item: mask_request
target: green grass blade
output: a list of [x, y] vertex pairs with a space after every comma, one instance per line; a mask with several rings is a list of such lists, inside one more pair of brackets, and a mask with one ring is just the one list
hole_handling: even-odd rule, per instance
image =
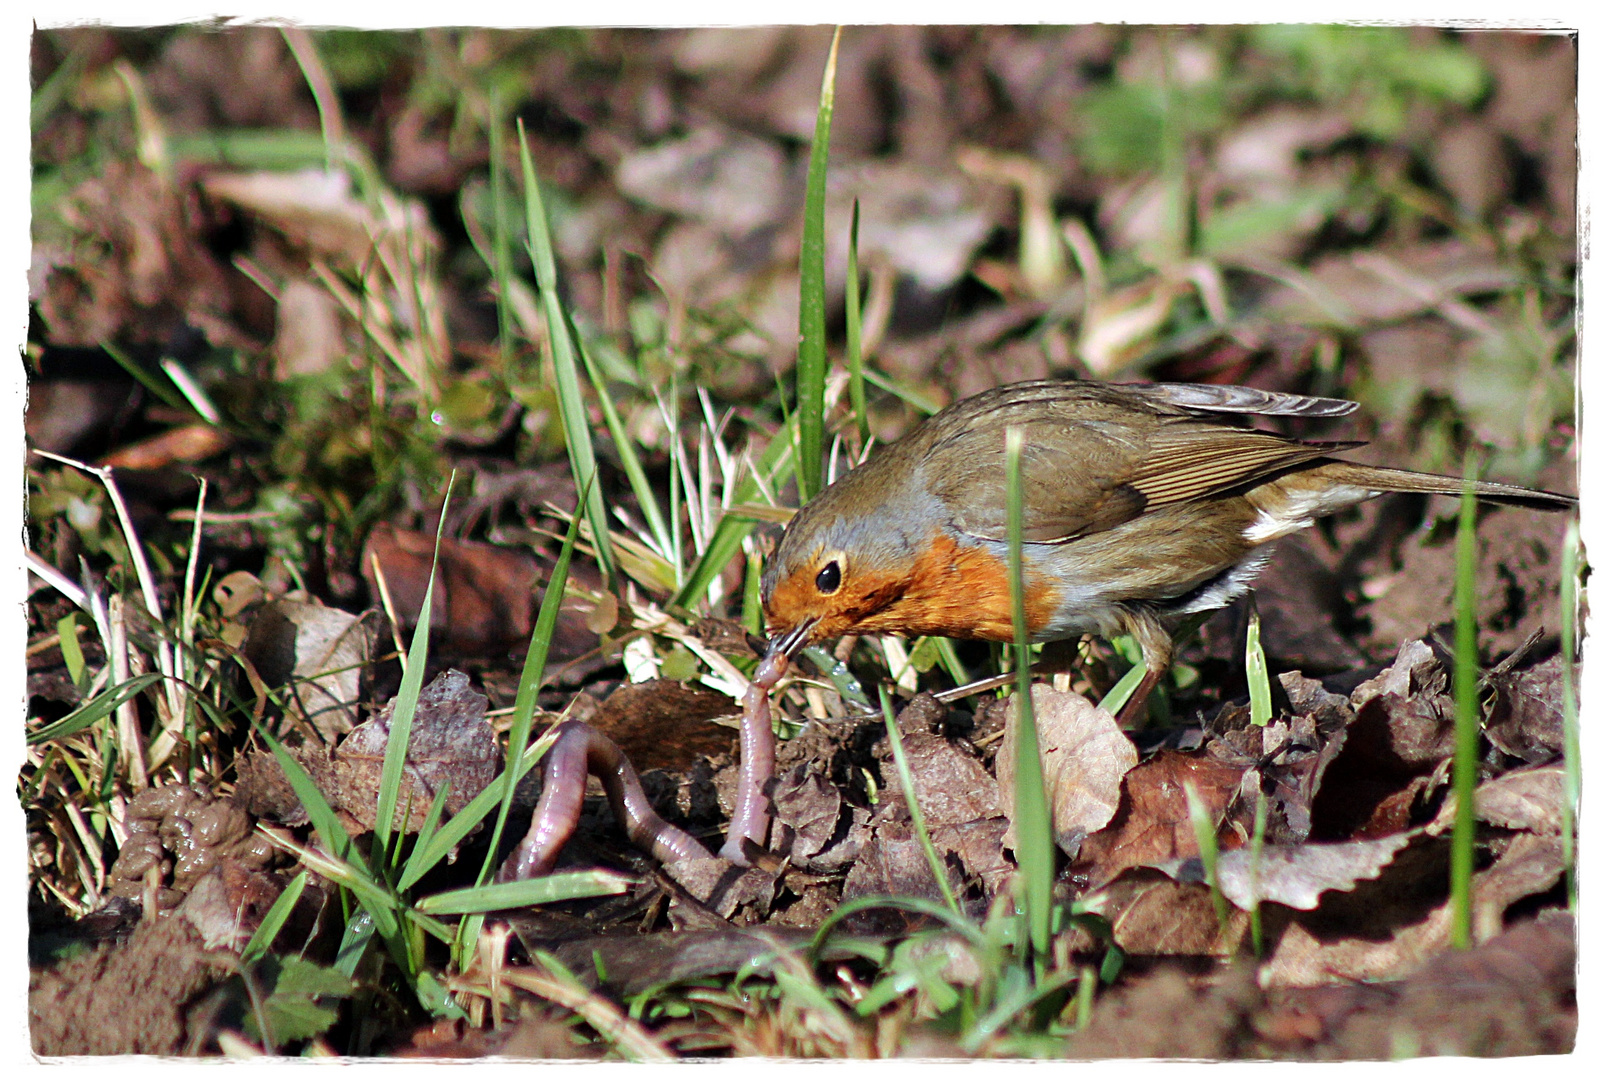
[[77, 626], [77, 611], [69, 613], [57, 622], [57, 632], [60, 643], [60, 650], [68, 670], [69, 677], [73, 684], [82, 690], [87, 688], [87, 666], [78, 637]]
[[624, 892], [634, 879], [602, 870], [560, 873], [531, 879], [478, 886], [439, 893], [419, 900], [415, 906], [419, 911], [431, 914], [469, 914], [536, 905]]
[[1457, 535], [1454, 599], [1455, 615], [1455, 667], [1454, 671], [1455, 739], [1452, 786], [1457, 803], [1452, 835], [1450, 881], [1452, 913], [1452, 944], [1459, 949], [1471, 948], [1471, 886], [1476, 828], [1474, 797], [1480, 729], [1480, 705], [1477, 694], [1478, 668], [1476, 615], [1476, 501], [1470, 486], [1475, 466], [1469, 461], [1461, 501]]
[[806, 186], [800, 265], [800, 344], [797, 362], [797, 407], [799, 415], [799, 463], [797, 473], [800, 502], [806, 502], [821, 490], [826, 352], [824, 257], [824, 232], [826, 173], [834, 98], [836, 62], [841, 29], [834, 34], [823, 77]]
[[444, 815], [445, 804], [452, 786], [451, 781], [447, 780], [436, 792], [422, 825], [419, 830], [407, 862], [403, 867], [404, 872], [417, 854], [435, 834]]
[[[690, 609], [706, 592], [714, 577], [721, 573], [739, 551], [743, 540], [752, 529], [754, 522], [750, 519], [727, 513], [722, 516], [706, 548], [669, 606]], [[792, 436], [796, 429], [790, 424], [771, 440], [757, 464], [774, 490], [784, 485], [792, 467]], [[752, 501], [759, 496], [760, 489], [756, 480], [749, 475], [739, 484], [732, 504], [738, 504]]]
[[267, 954], [300, 898], [308, 881], [308, 872], [304, 868], [289, 884], [275, 901], [242, 951], [239, 963], [247, 967]]
[[878, 388], [897, 397], [926, 416], [932, 415], [941, 410], [941, 405], [927, 397], [903, 386], [881, 374], [871, 367], [862, 366], [863, 374], [866, 381]]
[[28, 735], [27, 743], [31, 746], [65, 737], [87, 729], [113, 713], [125, 702], [163, 678], [161, 672], [149, 672], [130, 679], [103, 692], [60, 719]]
[[492, 86], [489, 91], [487, 105], [488, 113], [487, 122], [490, 187], [492, 210], [492, 268], [498, 324], [498, 347], [504, 365], [511, 359], [514, 323], [511, 304], [513, 273], [511, 242], [506, 213], [507, 186], [503, 121], [504, 113], [499, 88]]
[[392, 709], [378, 796], [375, 826], [374, 864], [376, 868], [393, 856], [391, 841], [402, 776], [410, 744], [410, 735], [427, 663], [429, 634], [440, 546], [456, 471], [449, 480], [437, 533], [428, 582], [409, 649], [406, 667]]
[[[513, 718], [509, 731], [505, 772], [512, 773], [527, 748], [547, 659], [566, 585], [571, 561], [578, 535], [580, 517], [573, 517], [546, 587], [530, 642], [516, 693]], [[483, 885], [491, 870], [511, 807], [514, 791], [513, 785], [508, 785], [501, 800], [489, 847], [476, 882]]]
[[947, 877], [946, 867], [937, 852], [928, 832], [923, 813], [917, 800], [913, 777], [903, 747], [900, 730], [893, 712], [891, 699], [884, 684], [879, 687], [881, 707], [886, 726], [888, 742], [893, 756], [896, 770], [910, 815], [912, 826], [947, 906], [957, 915], [962, 913]]
[[1260, 638], [1261, 623], [1258, 611], [1252, 607], [1250, 611], [1246, 638], [1245, 663], [1250, 703], [1250, 718], [1253, 725], [1263, 727], [1269, 723], [1272, 715], [1272, 704], [1268, 666]]
[[[590, 428], [581, 392], [575, 348], [559, 292], [556, 264], [547, 217], [521, 119], [518, 126], [520, 157], [525, 188], [528, 243], [543, 306], [552, 356], [557, 401], [576, 489], [581, 490], [597, 469]], [[617, 565], [611, 544], [606, 510], [600, 489], [593, 487], [585, 503], [585, 516], [591, 526], [596, 557], [608, 591], [617, 587]]]
[[1579, 608], [1579, 573], [1580, 539], [1578, 522], [1574, 520], [1568, 525], [1563, 548], [1561, 576], [1561, 652], [1562, 658], [1564, 757], [1564, 787], [1562, 829], [1563, 856], [1567, 883], [1569, 908], [1577, 913], [1577, 866], [1575, 843], [1578, 804], [1581, 791], [1581, 763], [1578, 702], [1575, 681], [1574, 661], [1577, 654], [1577, 616]]
[[754, 636], [763, 636], [765, 632], [765, 619], [762, 607], [761, 589], [762, 559], [758, 552], [750, 550], [746, 554], [746, 562], [743, 589], [742, 622], [745, 629]]
[[505, 791], [517, 784], [542, 757], [554, 741], [554, 736], [548, 732], [526, 749], [516, 768], [510, 773], [505, 770], [472, 800], [428, 838], [417, 845], [397, 883], [398, 891], [406, 891], [443, 859], [503, 800]]
[[1046, 958], [1049, 943], [1054, 863], [1054, 848], [1031, 697], [1030, 640], [1025, 611], [1022, 542], [1023, 500], [1020, 469], [1023, 433], [1013, 426], [1005, 432], [1005, 455], [1009, 573], [1014, 640], [1014, 664], [1017, 675], [1018, 720], [1017, 724], [1014, 802], [1018, 865], [1025, 880], [1024, 899], [1031, 947], [1040, 964]]
[[857, 197], [853, 203], [850, 228], [846, 285], [845, 284], [846, 362], [849, 374], [849, 391], [850, 401], [858, 427], [861, 448], [869, 444], [870, 431], [865, 392], [862, 349], [862, 322], [858, 252], [860, 206]]
[[359, 910], [346, 922], [332, 968], [352, 979], [375, 933], [375, 925], [372, 918], [366, 911]]
[[158, 379], [111, 341], [102, 341], [101, 349], [143, 386], [165, 404], [177, 411], [189, 415], [194, 413], [193, 409], [180, 393], [176, 391], [168, 380]]
[[650, 531], [665, 558], [673, 558], [672, 543], [669, 530], [658, 503], [656, 495], [647, 477], [632, 440], [608, 392], [605, 379], [583, 344], [578, 348], [588, 376], [601, 406], [606, 426], [613, 441], [623, 469]]
[[351, 838], [322, 793], [302, 766], [266, 728], [253, 718], [252, 725], [273, 754], [292, 789], [302, 804], [325, 850], [340, 867], [340, 872], [325, 874], [337, 883], [348, 888], [373, 920], [375, 931], [385, 942], [397, 962], [410, 977], [416, 968], [413, 956], [400, 936], [396, 910], [398, 903], [396, 896], [371, 876], [358, 858]]
[[1193, 831], [1221, 933], [1225, 938], [1228, 928], [1228, 903], [1219, 886], [1218, 867], [1218, 848], [1215, 823], [1192, 781], [1184, 781], [1184, 791], [1188, 806], [1190, 823]]
[[957, 686], [962, 686], [972, 681], [969, 672], [959, 658], [952, 640], [947, 638], [935, 638], [935, 645], [940, 663]]

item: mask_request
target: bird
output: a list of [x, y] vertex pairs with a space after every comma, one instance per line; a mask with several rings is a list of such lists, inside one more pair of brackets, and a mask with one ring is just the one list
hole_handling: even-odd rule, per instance
[[[1245, 425], [1258, 416], [1341, 417], [1358, 408], [1352, 401], [1224, 385], [1043, 380], [1000, 385], [944, 408], [828, 486], [793, 515], [760, 577], [771, 657], [790, 657], [806, 645], [850, 634], [885, 634], [1007, 641], [1014, 639], [1008, 568], [1005, 432], [1021, 431], [1022, 577], [1027, 629], [1033, 642], [1128, 633], [1140, 647], [1145, 675], [1120, 715], [1131, 721], [1173, 660], [1175, 628], [1243, 596], [1270, 559], [1275, 541], [1387, 491], [1460, 495], [1463, 479], [1351, 462], [1334, 456], [1364, 443], [1304, 441]], [[1477, 480], [1471, 490], [1481, 499], [1544, 510], [1576, 507], [1573, 496]]]

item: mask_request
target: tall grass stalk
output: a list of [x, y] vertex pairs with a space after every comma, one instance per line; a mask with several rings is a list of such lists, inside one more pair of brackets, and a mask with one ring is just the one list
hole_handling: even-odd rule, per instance
[[1272, 715], [1272, 705], [1269, 674], [1266, 658], [1260, 639], [1261, 622], [1257, 610], [1251, 607], [1248, 622], [1245, 650], [1245, 665], [1250, 704], [1250, 718], [1253, 725], [1263, 727], [1269, 723]]
[[1220, 888], [1218, 875], [1219, 855], [1215, 822], [1192, 781], [1184, 781], [1184, 791], [1188, 806], [1190, 823], [1193, 830], [1218, 923], [1223, 939], [1227, 936], [1229, 914], [1228, 903]]
[[513, 267], [506, 207], [506, 169], [502, 103], [500, 89], [492, 85], [487, 96], [487, 124], [492, 224], [491, 268], [495, 287], [495, 297], [498, 325], [498, 347], [504, 368], [511, 360], [514, 325], [512, 309]]
[[581, 343], [578, 350], [603, 413], [604, 420], [633, 493], [655, 543], [666, 560], [673, 558], [673, 544], [655, 493], [647, 477], [632, 439], [609, 393], [603, 373], [599, 371], [588, 350]]
[[379, 867], [381, 860], [393, 863], [399, 854], [399, 845], [393, 850], [391, 840], [402, 777], [410, 742], [410, 735], [427, 661], [429, 635], [440, 542], [443, 534], [455, 478], [455, 469], [449, 479], [438, 526], [430, 572], [417, 623], [409, 649], [407, 665], [393, 705], [379, 790], [375, 826], [374, 867]]
[[[722, 516], [697, 561], [669, 606], [687, 609], [704, 598], [711, 584], [735, 556], [754, 525], [753, 520], [734, 514], [727, 513]], [[794, 414], [787, 427], [776, 434], [759, 458], [756, 471], [766, 477], [771, 491], [784, 485], [793, 465], [792, 452], [796, 430]], [[737, 485], [731, 504], [752, 502], [760, 494], [761, 482], [750, 473]]]
[[946, 868], [931, 839], [916, 794], [913, 776], [901, 740], [901, 732], [894, 714], [890, 696], [884, 683], [879, 688], [881, 710], [885, 721], [888, 741], [894, 760], [896, 770], [910, 815], [912, 827], [921, 846], [947, 907], [957, 915], [963, 914], [947, 878]]
[[1014, 641], [1014, 665], [1017, 676], [1017, 718], [1014, 804], [1017, 859], [1024, 882], [1023, 897], [1029, 938], [1039, 976], [1047, 959], [1051, 925], [1054, 848], [1031, 695], [1031, 645], [1025, 611], [1022, 542], [1023, 502], [1020, 469], [1024, 433], [1012, 426], [1005, 433], [1005, 455], [1009, 573]]
[[822, 83], [806, 187], [800, 265], [800, 344], [797, 363], [797, 393], [799, 456], [797, 475], [800, 501], [805, 502], [821, 490], [825, 378], [826, 372], [824, 250], [825, 181], [834, 98], [834, 84], [838, 47], [841, 34], [840, 26], [834, 34]]
[[870, 444], [870, 430], [864, 386], [862, 346], [862, 322], [858, 252], [860, 205], [857, 197], [853, 203], [850, 226], [845, 294], [845, 356], [849, 379], [849, 397], [858, 428], [860, 453]]
[[1450, 892], [1452, 911], [1452, 944], [1459, 949], [1471, 948], [1471, 886], [1476, 828], [1475, 797], [1480, 720], [1476, 614], [1476, 502], [1471, 483], [1476, 467], [1469, 459], [1461, 500], [1457, 534], [1454, 596], [1455, 636], [1454, 696], [1455, 702], [1455, 748], [1452, 785], [1456, 806], [1451, 845]]
[[[528, 244], [541, 298], [553, 364], [555, 390], [571, 468], [577, 491], [598, 471], [580, 384], [576, 351], [560, 295], [555, 257], [544, 205], [521, 118], [518, 124], [520, 158], [525, 188]], [[584, 504], [584, 515], [591, 528], [597, 561], [609, 592], [617, 589], [618, 566], [611, 543], [606, 509], [600, 488], [592, 486]]]

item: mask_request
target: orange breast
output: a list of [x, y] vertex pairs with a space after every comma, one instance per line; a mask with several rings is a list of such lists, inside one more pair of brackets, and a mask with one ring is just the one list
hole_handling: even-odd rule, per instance
[[[1007, 565], [981, 545], [961, 545], [944, 533], [935, 534], [911, 568], [898, 598], [878, 610], [861, 615], [848, 630], [861, 633], [892, 633], [1006, 641], [1014, 639]], [[1060, 589], [1052, 581], [1032, 574], [1028, 563], [1025, 586], [1025, 605], [1028, 631], [1034, 634], [1047, 625], [1058, 605]]]

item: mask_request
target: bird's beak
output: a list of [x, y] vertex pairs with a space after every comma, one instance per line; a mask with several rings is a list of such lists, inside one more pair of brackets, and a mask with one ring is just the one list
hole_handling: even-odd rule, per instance
[[808, 641], [811, 633], [818, 620], [810, 618], [800, 622], [787, 631], [777, 635], [770, 640], [767, 657], [785, 656], [789, 661]]

